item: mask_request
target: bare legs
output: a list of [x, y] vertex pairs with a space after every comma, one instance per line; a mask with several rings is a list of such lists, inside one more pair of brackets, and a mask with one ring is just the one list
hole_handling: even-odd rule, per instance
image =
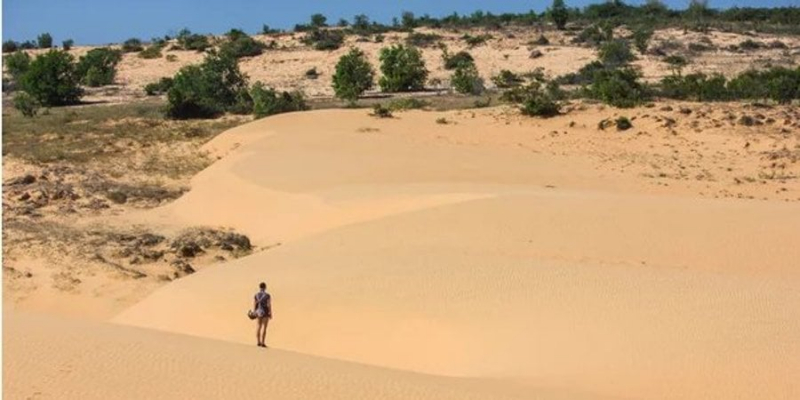
[[266, 347], [265, 342], [266, 331], [268, 326], [269, 318], [268, 317], [258, 318], [257, 337], [258, 345], [262, 347]]

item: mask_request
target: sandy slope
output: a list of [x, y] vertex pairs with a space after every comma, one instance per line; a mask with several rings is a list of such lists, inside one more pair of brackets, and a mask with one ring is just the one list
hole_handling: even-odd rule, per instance
[[5, 351], [3, 385], [5, 399], [215, 399], [227, 398], [250, 399], [386, 399], [523, 399], [532, 394], [541, 399], [579, 399], [598, 398], [564, 389], [533, 389], [496, 381], [467, 380], [428, 376], [414, 373], [360, 365], [277, 350], [263, 350], [259, 348], [107, 324], [12, 313], [5, 316], [4, 347]]
[[[374, 120], [358, 110], [319, 112], [280, 116], [240, 127], [209, 144], [208, 149], [226, 157], [194, 179], [192, 191], [173, 205], [139, 218], [154, 223], [223, 224], [242, 230], [263, 243], [282, 242], [283, 246], [176, 281], [115, 318], [116, 322], [249, 344], [252, 328], [243, 315], [256, 282], [267, 279], [275, 297], [276, 317], [268, 338], [275, 347], [304, 353], [440, 375], [497, 379], [546, 387], [568, 387], [579, 392], [638, 398], [794, 398], [800, 394], [795, 378], [800, 372], [800, 304], [797, 236], [800, 219], [797, 203], [698, 198], [695, 182], [669, 181], [672, 185], [654, 185], [631, 164], [619, 170], [609, 156], [622, 140], [646, 164], [657, 158], [643, 150], [665, 140], [657, 132], [644, 136], [588, 132], [608, 111], [589, 111], [568, 116], [577, 122], [575, 143], [530, 139], [568, 123], [563, 119], [507, 125], [492, 115], [449, 114], [458, 124], [439, 127], [432, 122], [436, 114], [406, 113], [393, 120]], [[698, 136], [673, 141], [671, 151], [704, 154]], [[710, 169], [718, 160], [692, 156], [692, 167]], [[738, 133], [729, 129], [726, 136], [711, 139], [717, 152]], [[754, 167], [747, 153], [728, 166]], [[771, 182], [757, 188], [765, 197], [779, 183]], [[706, 188], [732, 182], [703, 182]]]

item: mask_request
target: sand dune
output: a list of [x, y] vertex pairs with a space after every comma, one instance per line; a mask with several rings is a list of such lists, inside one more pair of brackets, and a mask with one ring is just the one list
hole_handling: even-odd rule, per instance
[[[611, 172], [601, 157], [549, 153], [541, 141], [514, 142], [548, 127], [509, 127], [484, 115], [475, 121], [462, 114], [456, 126], [434, 131], [430, 113], [407, 113], [394, 120], [373, 120], [360, 111], [330, 111], [280, 116], [238, 128], [207, 145], [209, 150], [226, 157], [194, 179], [192, 191], [173, 205], [141, 217], [155, 222], [230, 225], [265, 243], [282, 242], [282, 246], [199, 273], [166, 286], [114, 319], [119, 323], [250, 344], [252, 324], [243, 317], [256, 282], [267, 279], [275, 298], [276, 315], [268, 340], [280, 349], [404, 370], [469, 379], [487, 379], [539, 387], [567, 387], [579, 392], [630, 398], [684, 399], [789, 398], [800, 396], [800, 389], [793, 377], [800, 373], [800, 304], [797, 236], [800, 217], [796, 203], [698, 198], [691, 184], [653, 188], [637, 173]], [[532, 388], [525, 397], [537, 397]]]
[[180, 399], [185, 398], [202, 399], [238, 398], [303, 399], [315, 398], [336, 399], [522, 399], [531, 397], [559, 400], [599, 398], [571, 390], [554, 388], [534, 388], [488, 380], [468, 380], [429, 376], [403, 371], [385, 369], [308, 356], [279, 350], [263, 350], [254, 347], [100, 323], [13, 313], [5, 316], [4, 347], [5, 351], [3, 385], [5, 399]]

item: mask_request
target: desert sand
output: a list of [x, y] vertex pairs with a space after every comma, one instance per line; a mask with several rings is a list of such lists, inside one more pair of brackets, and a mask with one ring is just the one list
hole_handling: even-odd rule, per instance
[[[190, 191], [165, 207], [97, 218], [104, 224], [156, 226], [167, 230], [190, 226], [225, 227], [247, 234], [259, 248], [253, 255], [206, 268], [160, 287], [140, 301], [119, 305], [121, 311], [107, 322], [44, 315], [19, 307], [5, 313], [3, 384], [10, 398], [182, 398], [259, 397], [288, 398], [663, 399], [790, 399], [800, 397], [800, 268], [800, 194], [796, 108], [678, 103], [622, 111], [577, 102], [565, 116], [544, 120], [523, 118], [508, 108], [445, 112], [411, 111], [380, 120], [361, 110], [331, 110], [279, 115], [243, 125], [214, 138], [203, 149], [218, 160], [192, 179]], [[266, 338], [271, 349], [257, 349], [252, 340], [254, 325], [245, 316], [258, 281], [268, 282], [276, 313]], [[598, 129], [598, 122], [624, 114], [634, 120], [632, 130]], [[762, 125], [744, 127], [736, 122], [743, 115], [761, 114]], [[97, 296], [88, 290], [74, 296]]]

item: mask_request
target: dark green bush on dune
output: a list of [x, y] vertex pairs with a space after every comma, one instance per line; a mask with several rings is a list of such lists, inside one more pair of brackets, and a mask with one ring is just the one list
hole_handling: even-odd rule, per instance
[[367, 90], [371, 89], [374, 85], [374, 72], [364, 53], [360, 49], [352, 48], [349, 53], [341, 57], [337, 64], [332, 83], [336, 96], [350, 102], [354, 102]]
[[74, 58], [66, 52], [55, 50], [50, 51], [36, 57], [30, 64], [27, 70], [20, 78], [20, 85], [22, 89], [33, 97], [40, 104], [44, 106], [58, 106], [78, 103], [83, 93], [78, 85], [79, 77], [75, 67]]
[[81, 57], [76, 67], [76, 71], [82, 83], [91, 87], [97, 87], [112, 84], [116, 73], [116, 67], [121, 59], [121, 51], [105, 47], [106, 48], [97, 48], [91, 50]]
[[425, 65], [425, 63], [419, 50], [413, 47], [406, 47], [402, 45], [396, 45], [391, 47], [381, 49], [380, 55], [382, 76], [378, 82], [383, 92], [401, 92], [416, 91], [424, 89], [424, 85], [428, 75], [428, 71]]
[[172, 86], [167, 93], [168, 100], [167, 113], [170, 117], [178, 119], [201, 118], [211, 118], [232, 110], [241, 100], [242, 92], [247, 92], [247, 83], [246, 76], [241, 73], [236, 59], [228, 55], [212, 53], [207, 56], [202, 64], [186, 66], [175, 75]]

